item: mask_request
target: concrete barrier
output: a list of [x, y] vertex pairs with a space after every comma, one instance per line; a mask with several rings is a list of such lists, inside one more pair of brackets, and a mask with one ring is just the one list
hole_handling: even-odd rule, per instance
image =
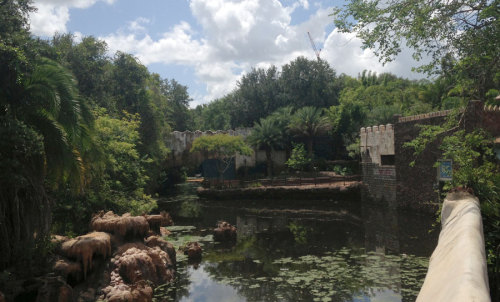
[[477, 198], [467, 193], [449, 193], [444, 202], [442, 212], [442, 228], [439, 238], [438, 244], [431, 257], [427, 274], [423, 285], [417, 298], [416, 302], [446, 302], [450, 301], [459, 302], [486, 302], [490, 301], [483, 230], [479, 202]]

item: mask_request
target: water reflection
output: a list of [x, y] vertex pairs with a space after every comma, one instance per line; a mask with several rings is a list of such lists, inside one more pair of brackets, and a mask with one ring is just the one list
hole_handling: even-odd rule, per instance
[[289, 207], [256, 207], [246, 203], [218, 204], [199, 200], [188, 193], [185, 198], [178, 195], [162, 204], [163, 208], [171, 212], [177, 225], [193, 225], [197, 228], [190, 234], [207, 238], [218, 220], [225, 220], [238, 227], [238, 241], [232, 245], [223, 245], [205, 242], [203, 259], [199, 266], [188, 266], [186, 261], [180, 259], [177, 284], [156, 292], [157, 301], [414, 301], [426, 272], [427, 261], [437, 241], [437, 232], [428, 235], [434, 217], [418, 216], [413, 213], [400, 213], [389, 207], [365, 203], [357, 213], [342, 211], [324, 206], [305, 209]]

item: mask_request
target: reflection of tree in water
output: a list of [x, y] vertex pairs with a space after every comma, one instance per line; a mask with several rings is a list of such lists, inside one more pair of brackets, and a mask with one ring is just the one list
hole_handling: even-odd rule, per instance
[[201, 205], [199, 202], [193, 201], [185, 201], [180, 204], [180, 207], [177, 214], [177, 215], [182, 217], [191, 218], [196, 218], [201, 216], [202, 208], [201, 210]]
[[259, 247], [257, 238], [253, 237], [237, 244], [234, 249], [223, 252], [223, 255], [218, 257], [219, 262], [205, 268], [214, 279], [224, 284], [229, 284], [250, 301], [274, 301], [278, 300], [287, 301], [341, 301], [350, 300], [354, 297], [373, 297], [389, 290], [389, 294], [398, 297], [397, 292], [403, 296], [402, 301], [414, 301], [427, 270], [427, 259], [413, 256], [388, 255], [373, 253], [366, 254], [363, 249], [355, 250], [344, 248], [320, 256], [314, 255], [306, 255], [298, 257], [273, 258], [265, 249]]
[[177, 253], [177, 268], [174, 281], [165, 285], [157, 287], [154, 291], [154, 295], [153, 302], [163, 302], [180, 301], [184, 297], [189, 297], [189, 290], [191, 282], [189, 277], [188, 270], [187, 258], [181, 256]]

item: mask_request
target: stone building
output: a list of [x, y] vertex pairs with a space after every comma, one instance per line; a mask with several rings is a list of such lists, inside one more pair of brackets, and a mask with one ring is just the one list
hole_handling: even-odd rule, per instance
[[[450, 110], [405, 117], [395, 117], [394, 124], [360, 128], [360, 145], [362, 161], [363, 181], [366, 185], [369, 195], [374, 198], [386, 200], [391, 204], [403, 207], [417, 208], [423, 203], [437, 200], [438, 196], [435, 190], [437, 182], [436, 178], [437, 172], [434, 165], [441, 156], [439, 148], [442, 137], [427, 146], [426, 150], [415, 159], [414, 149], [403, 147], [404, 143], [411, 141], [418, 135], [420, 128], [416, 125], [435, 125], [443, 123]], [[464, 116], [460, 125], [468, 131], [477, 128], [482, 128], [492, 134], [496, 141], [500, 142], [500, 107], [486, 106], [480, 101], [471, 101], [465, 110]], [[410, 167], [411, 161], [415, 161], [414, 167]], [[494, 145], [496, 150], [500, 149], [498, 145]]]

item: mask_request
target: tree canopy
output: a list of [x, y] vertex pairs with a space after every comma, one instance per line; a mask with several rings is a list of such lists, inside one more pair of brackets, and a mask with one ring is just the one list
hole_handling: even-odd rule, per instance
[[229, 167], [231, 162], [237, 153], [243, 155], [252, 155], [252, 149], [246, 144], [241, 136], [231, 136], [227, 134], [214, 134], [216, 135], [200, 136], [194, 140], [190, 152], [201, 152], [218, 160], [217, 164], [217, 168], [220, 178], [222, 179], [224, 173]]
[[405, 44], [413, 51], [413, 57], [417, 60], [424, 60], [429, 57], [431, 61], [420, 66], [418, 70], [433, 73], [449, 72], [451, 68], [462, 80], [455, 84], [468, 92], [469, 96], [485, 100], [488, 90], [498, 88], [500, 77], [500, 57], [499, 46], [500, 26], [498, 0], [485, 1], [481, 0], [424, 1], [400, 0], [385, 2], [370, 0], [351, 0], [342, 8], [337, 8], [334, 12], [334, 23], [341, 32], [354, 32], [363, 42], [363, 47], [372, 49], [383, 63], [392, 61], [401, 51]]

